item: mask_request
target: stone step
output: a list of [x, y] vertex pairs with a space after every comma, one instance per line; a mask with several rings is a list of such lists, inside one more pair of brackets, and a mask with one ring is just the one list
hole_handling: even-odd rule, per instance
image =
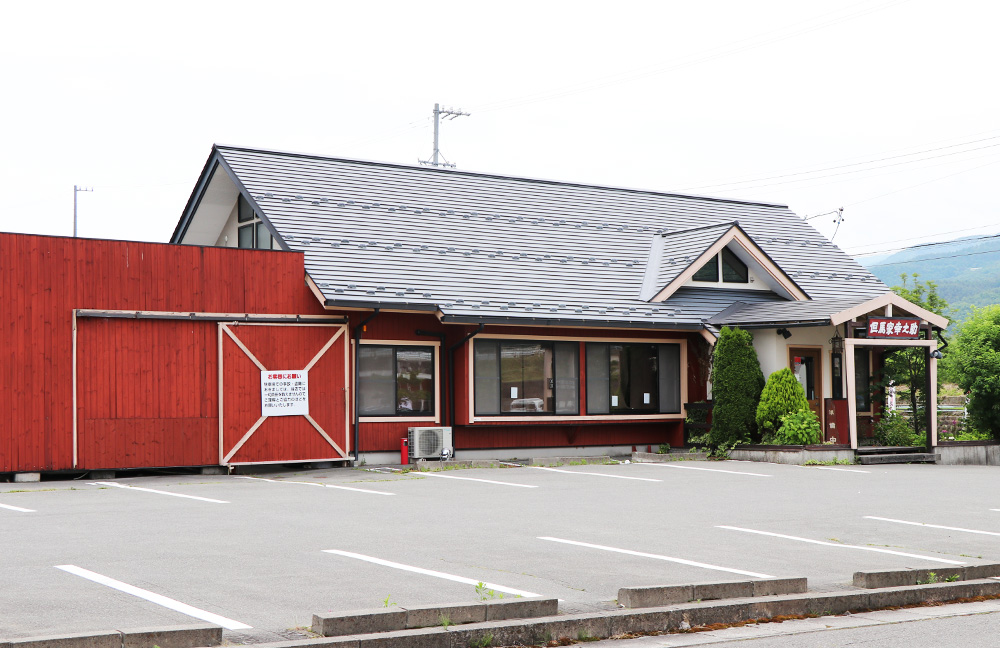
[[909, 447], [897, 446], [863, 446], [856, 450], [856, 455], [872, 455], [901, 454], [905, 454], [924, 451], [924, 447], [920, 446]]
[[857, 457], [858, 463], [864, 465], [899, 463], [937, 463], [940, 459], [940, 455], [935, 453], [921, 453], [893, 454], [875, 454], [861, 455]]

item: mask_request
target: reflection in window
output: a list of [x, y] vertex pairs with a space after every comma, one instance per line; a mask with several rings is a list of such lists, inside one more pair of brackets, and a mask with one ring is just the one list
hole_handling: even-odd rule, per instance
[[680, 349], [678, 344], [590, 343], [587, 347], [587, 414], [626, 414], [680, 413]]
[[864, 348], [854, 348], [855, 377], [855, 386], [856, 412], [871, 412], [870, 355], [869, 349]]
[[434, 352], [433, 347], [408, 346], [361, 345], [358, 356], [358, 387], [359, 415], [364, 416], [433, 416], [435, 391]]
[[474, 343], [474, 371], [475, 411], [477, 415], [522, 414], [579, 414], [579, 346], [575, 343], [562, 343], [479, 339]]

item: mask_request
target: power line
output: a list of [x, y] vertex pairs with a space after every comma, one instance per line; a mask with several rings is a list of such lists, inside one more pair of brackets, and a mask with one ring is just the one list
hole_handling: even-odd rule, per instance
[[[962, 142], [945, 146], [886, 157], [805, 171], [789, 173], [766, 177], [708, 185], [702, 185], [685, 188], [686, 191], [710, 188], [725, 187], [753, 182], [758, 182], [819, 173], [891, 160], [919, 155], [978, 143], [993, 140], [1000, 139], [999, 135], [966, 142]], [[951, 153], [939, 156], [935, 156], [889, 165], [885, 165], [864, 170], [874, 170], [903, 164], [912, 163], [971, 152], [1000, 145], [999, 143]], [[823, 176], [819, 178], [810, 178], [806, 179], [820, 179], [833, 176]], [[751, 189], [756, 187], [745, 187], [741, 189]]]
[[[845, 248], [845, 253], [857, 249], [899, 242], [916, 240], [957, 233], [965, 232], [988, 227], [994, 227], [1000, 225], [1000, 223], [993, 223], [974, 227], [935, 233], [916, 237], [911, 237], [856, 246], [849, 248]], [[869, 254], [877, 254], [875, 253], [860, 253], [856, 256], [863, 256]], [[905, 249], [906, 245], [904, 248], [897, 249]]]
[[945, 241], [930, 242], [916, 245], [899, 248], [892, 248], [884, 250], [859, 254], [854, 256], [867, 256], [897, 251], [919, 249], [943, 245], [952, 244], [960, 242], [964, 244], [976, 241], [1000, 238], [1000, 234], [994, 234], [992, 235], [985, 235], [977, 237], [971, 237], [966, 239]]
[[996, 253], [1000, 253], [1000, 250], [991, 250], [987, 251], [973, 252], [936, 257], [916, 259], [912, 260], [886, 263], [875, 264], [871, 266], [866, 266], [869, 268], [882, 267], [910, 263], [914, 263], [922, 261], [936, 260], [965, 257], [976, 255]]

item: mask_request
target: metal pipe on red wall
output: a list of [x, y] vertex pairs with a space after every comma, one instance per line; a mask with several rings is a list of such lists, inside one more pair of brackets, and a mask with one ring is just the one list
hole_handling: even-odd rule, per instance
[[354, 460], [358, 463], [359, 457], [359, 424], [360, 420], [358, 387], [359, 379], [360, 342], [362, 338], [365, 326], [369, 322], [379, 314], [380, 308], [375, 308], [370, 316], [369, 316], [356, 326], [354, 330], [355, 349], [354, 358], [354, 382], [353, 387], [354, 393], [353, 397], [354, 413], [353, 420], [354, 444]]
[[449, 409], [448, 424], [452, 426], [453, 430], [452, 434], [453, 444], [458, 445], [455, 441], [455, 432], [454, 428], [455, 422], [455, 412], [454, 381], [453, 352], [458, 348], [483, 331], [485, 326], [484, 324], [480, 322], [477, 329], [464, 337], [458, 342], [448, 348], [446, 361], [449, 367], [447, 390], [449, 394]]
[[[446, 389], [442, 391], [444, 400], [441, 404], [440, 412], [442, 423], [445, 424], [445, 413], [449, 411], [446, 405], [451, 403], [452, 399], [452, 395]], [[438, 338], [443, 349], [446, 337], [446, 333], [427, 331], [418, 329], [414, 331], [416, 335], [434, 337]], [[448, 380], [451, 374], [451, 369], [448, 365], [446, 357], [442, 363], [442, 376], [438, 378], [443, 384], [448, 385]]]

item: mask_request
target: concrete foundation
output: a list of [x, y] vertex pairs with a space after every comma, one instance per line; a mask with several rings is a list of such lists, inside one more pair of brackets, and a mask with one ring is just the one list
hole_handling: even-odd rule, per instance
[[855, 462], [855, 451], [843, 446], [755, 446], [739, 446], [730, 453], [730, 459], [737, 460], [799, 465], [803, 465], [809, 462]]
[[14, 474], [13, 482], [40, 482], [40, 473], [34, 472], [30, 473], [18, 473]]
[[939, 444], [935, 449], [940, 456], [939, 464], [944, 465], [1000, 465], [1000, 442], [954, 442]]

